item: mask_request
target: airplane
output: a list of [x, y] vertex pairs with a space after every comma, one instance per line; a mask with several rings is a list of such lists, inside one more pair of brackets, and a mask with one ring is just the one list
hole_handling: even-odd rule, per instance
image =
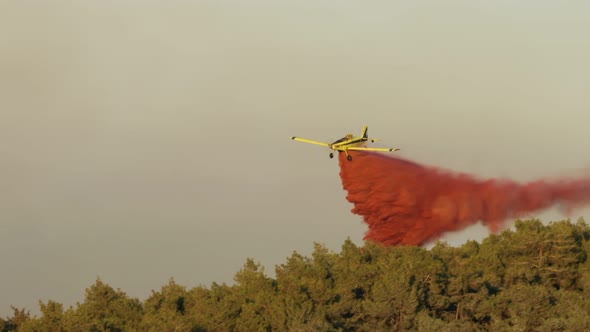
[[[306, 143], [318, 145], [327, 147], [335, 151], [344, 152], [348, 161], [352, 161], [352, 157], [347, 151], [368, 151], [391, 152], [400, 150], [396, 148], [371, 148], [363, 146], [367, 141], [375, 142], [376, 140], [368, 137], [368, 126], [365, 125], [362, 130], [361, 136], [355, 137], [350, 133], [342, 138], [337, 140], [332, 143], [326, 143], [302, 138], [294, 136], [290, 139]], [[329, 157], [334, 158], [334, 153], [330, 151]]]

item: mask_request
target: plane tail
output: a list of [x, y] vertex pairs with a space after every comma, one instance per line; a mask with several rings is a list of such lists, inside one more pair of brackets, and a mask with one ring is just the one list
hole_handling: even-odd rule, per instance
[[366, 126], [363, 126], [362, 133], [362, 137], [366, 139], [368, 138], [368, 126], [364, 125]]

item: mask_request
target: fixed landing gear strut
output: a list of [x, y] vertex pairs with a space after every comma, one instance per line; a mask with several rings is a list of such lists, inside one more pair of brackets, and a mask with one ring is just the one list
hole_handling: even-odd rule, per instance
[[352, 160], [352, 156], [348, 154], [348, 152], [349, 151], [345, 150], [344, 151], [346, 155], [347, 160], [350, 161]]
[[[352, 159], [352, 156], [347, 153], [349, 152], [345, 151], [344, 151], [346, 155], [346, 159], [349, 161], [353, 160]], [[329, 157], [332, 158], [334, 157], [334, 153], [332, 152], [330, 152]], [[338, 151], [341, 152], [343, 151]]]

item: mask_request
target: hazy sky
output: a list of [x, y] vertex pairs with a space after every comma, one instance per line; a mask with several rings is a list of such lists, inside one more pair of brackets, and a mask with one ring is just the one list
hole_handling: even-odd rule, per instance
[[[590, 26], [588, 1], [218, 1], [1, 1], [0, 11], [0, 316], [8, 316], [10, 304], [38, 311], [36, 301], [50, 299], [70, 305], [83, 300], [84, 290], [98, 278], [143, 300], [171, 278], [187, 286], [230, 281], [249, 256], [262, 263], [270, 275], [294, 250], [307, 255], [317, 241], [337, 252], [347, 236], [360, 245], [365, 228], [360, 217], [352, 214], [339, 178], [337, 161], [328, 159], [328, 150], [288, 140], [292, 134], [320, 140], [334, 140], [367, 124], [371, 134], [402, 150], [399, 156], [419, 162], [488, 177], [506, 177], [519, 181], [579, 173], [590, 166], [588, 127], [590, 120]], [[485, 228], [478, 226], [446, 237], [453, 245], [486, 236]], [[581, 210], [573, 218], [584, 215], [590, 220], [590, 210]]]

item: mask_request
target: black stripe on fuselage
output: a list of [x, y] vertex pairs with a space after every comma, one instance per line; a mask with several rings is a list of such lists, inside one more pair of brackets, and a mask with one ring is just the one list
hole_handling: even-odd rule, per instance
[[331, 144], [338, 146], [342, 144], [342, 145], [347, 146], [345, 145], [350, 145], [367, 141], [367, 139], [361, 137], [361, 138], [348, 142], [347, 141], [344, 145], [343, 142], [345, 141], [340, 141], [340, 140], [333, 143]]

